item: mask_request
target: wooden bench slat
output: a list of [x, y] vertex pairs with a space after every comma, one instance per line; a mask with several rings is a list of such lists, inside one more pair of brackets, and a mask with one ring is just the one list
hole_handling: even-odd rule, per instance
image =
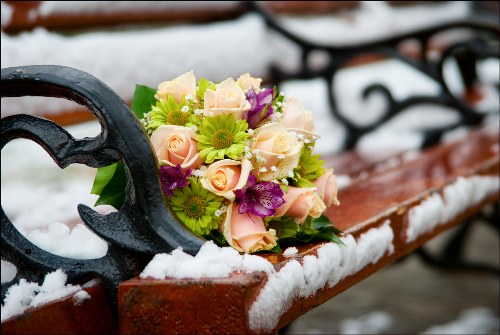
[[[207, 22], [235, 18], [244, 13], [247, 9], [244, 3], [208, 8], [199, 8], [187, 6], [173, 6], [169, 7], [157, 5], [139, 8], [116, 7], [91, 11], [73, 11], [45, 13], [39, 10], [44, 1], [6, 1], [13, 11], [11, 21], [1, 29], [9, 33], [15, 33], [40, 27], [56, 30], [91, 28], [129, 24], [179, 23], [188, 22]], [[89, 4], [91, 9], [94, 4]]]
[[495, 130], [482, 129], [472, 133], [463, 141], [436, 146], [421, 153], [418, 158], [402, 164], [394, 169], [370, 176], [371, 177], [343, 190], [340, 197], [341, 206], [329, 208], [325, 214], [338, 228], [346, 232], [354, 232], [358, 230], [357, 226], [362, 225], [369, 221], [377, 220], [378, 217], [392, 208], [403, 206], [424, 196], [429, 192], [440, 189], [459, 176], [468, 176], [474, 174], [493, 173], [498, 165], [498, 151], [494, 152], [494, 146], [499, 142], [499, 133]]
[[22, 315], [8, 319], [1, 323], [1, 330], [2, 334], [20, 334], [24, 335], [31, 334], [73, 334], [78, 335], [89, 334], [113, 334], [117, 333], [117, 327], [111, 307], [104, 292], [104, 289], [101, 284], [96, 282], [83, 289], [90, 295], [90, 298], [82, 302], [76, 301], [73, 294], [40, 306], [26, 310]]
[[[477, 203], [469, 206], [449, 220], [433, 227], [412, 241], [407, 239], [408, 217], [411, 209], [418, 206], [433, 192], [442, 192], [447, 186], [463, 177], [482, 175], [497, 179], [500, 171], [499, 136], [496, 130], [482, 129], [471, 134], [468, 138], [456, 143], [443, 144], [425, 151], [416, 159], [389, 170], [376, 174], [341, 191], [339, 197], [342, 205], [330, 209], [327, 215], [339, 227], [354, 236], [358, 241], [367, 233], [378, 233], [377, 229], [390, 227], [393, 235], [393, 250], [384, 251], [384, 255], [331, 287], [326, 285], [308, 297], [294, 297], [293, 303], [279, 317], [272, 329], [251, 327], [256, 320], [251, 310], [270, 279], [263, 274], [237, 274], [227, 278], [203, 279], [177, 279], [155, 280], [134, 278], [120, 285], [119, 294], [120, 331], [125, 335], [140, 331], [162, 333], [176, 332], [199, 333], [209, 333], [216, 330], [220, 333], [272, 333], [312, 309], [344, 291], [383, 267], [409, 253], [443, 231], [474, 215], [487, 204], [498, 201], [498, 189]], [[308, 256], [316, 257], [325, 243], [314, 243], [298, 247], [298, 253], [289, 258], [275, 254], [261, 254], [279, 270], [293, 260], [303, 263]], [[210, 319], [201, 322], [190, 322], [203, 313], [194, 306], [198, 303], [212, 315], [230, 315], [228, 322], [215, 318], [215, 327]], [[219, 289], [220, 285], [226, 285], [231, 282], [232, 288]], [[235, 318], [234, 313], [240, 314], [236, 319], [245, 322], [230, 322]], [[275, 308], [279, 309], [285, 305], [276, 304]], [[201, 303], [199, 296], [204, 296]]]

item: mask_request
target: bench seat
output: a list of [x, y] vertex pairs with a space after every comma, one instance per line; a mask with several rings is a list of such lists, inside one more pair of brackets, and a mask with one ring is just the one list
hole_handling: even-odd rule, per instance
[[[341, 206], [329, 209], [327, 215], [350, 239], [345, 237], [346, 247], [340, 247], [340, 260], [335, 258], [335, 252], [329, 252], [323, 242], [298, 246], [298, 253], [288, 257], [274, 254], [261, 254], [274, 265], [277, 272], [271, 276], [261, 273], [235, 274], [228, 278], [206, 279], [172, 279], [159, 280], [134, 278], [121, 284], [119, 288], [120, 333], [133, 334], [139, 331], [157, 333], [177, 332], [182, 333], [274, 333], [311, 309], [323, 303], [377, 271], [421, 246], [435, 236], [479, 212], [486, 205], [498, 201], [500, 161], [498, 131], [485, 128], [470, 134], [468, 138], [458, 142], [439, 145], [423, 152], [415, 159], [388, 170], [374, 174], [342, 190], [339, 195]], [[263, 297], [274, 289], [266, 284], [279, 281], [275, 277], [294, 260], [302, 264], [302, 269], [295, 272], [318, 286], [317, 277], [323, 277], [324, 285], [315, 290], [304, 293], [308, 286], [282, 287], [282, 291], [290, 291], [280, 297]], [[290, 286], [295, 285], [293, 270], [284, 270], [282, 275], [285, 281], [288, 272]], [[455, 195], [469, 189], [470, 194]], [[310, 265], [317, 262], [320, 268]], [[331, 272], [328, 276], [320, 272]], [[256, 310], [254, 304], [262, 308]]]

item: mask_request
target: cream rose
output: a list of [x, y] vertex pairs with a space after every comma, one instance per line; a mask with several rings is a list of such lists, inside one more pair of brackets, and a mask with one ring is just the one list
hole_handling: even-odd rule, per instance
[[193, 71], [190, 71], [170, 81], [166, 81], [159, 84], [157, 92], [154, 97], [159, 100], [162, 99], [167, 99], [167, 96], [170, 95], [179, 103], [181, 100], [183, 95], [190, 95], [194, 97], [196, 96], [196, 80]]
[[277, 209], [275, 217], [280, 217], [284, 215], [295, 217], [299, 223], [303, 223], [306, 219], [308, 215], [314, 218], [318, 218], [326, 208], [326, 206], [321, 199], [316, 193], [316, 187], [302, 188], [298, 188], [289, 186], [287, 189], [287, 193], [283, 196], [285, 203]]
[[224, 197], [230, 201], [234, 201], [235, 197], [233, 190], [241, 189], [246, 185], [248, 177], [252, 168], [251, 162], [247, 159], [243, 159], [241, 162], [229, 159], [225, 159], [212, 163], [205, 172], [205, 176], [201, 180], [202, 186], [209, 191], [217, 195]]
[[206, 113], [211, 113], [215, 116], [225, 114], [233, 114], [237, 121], [243, 119], [243, 112], [251, 108], [250, 104], [246, 99], [245, 93], [243, 91], [232, 78], [229, 78], [219, 84], [215, 91], [210, 89], [206, 89], [204, 97], [204, 107]]
[[[282, 123], [268, 123], [259, 128], [255, 131], [254, 138], [250, 145], [255, 154], [254, 159], [262, 158], [266, 161], [262, 164], [258, 164], [259, 169], [254, 170], [254, 174], [258, 175], [261, 180], [268, 181], [275, 179], [280, 179], [288, 176], [289, 172], [293, 171], [298, 165], [300, 154], [303, 144], [302, 142], [297, 141], [297, 137], [288, 131]], [[254, 150], [258, 150], [257, 154]]]
[[249, 213], [238, 214], [238, 205], [232, 202], [227, 211], [226, 216], [221, 228], [226, 239], [230, 246], [241, 252], [251, 253], [261, 250], [268, 250], [273, 248], [276, 244], [277, 239], [275, 230], [271, 229], [266, 231], [262, 217]]
[[314, 129], [314, 123], [312, 113], [311, 111], [304, 108], [301, 104], [297, 98], [286, 98], [283, 110], [281, 121], [287, 129], [292, 130], [296, 132], [301, 133], [310, 138], [319, 137], [313, 133]]
[[236, 83], [242, 88], [244, 92], [246, 92], [251, 89], [253, 88], [255, 91], [259, 91], [262, 80], [261, 78], [257, 78], [251, 77], [249, 73], [245, 73], [238, 78]]
[[155, 131], [153, 133], [151, 137], [151, 142], [156, 153], [158, 160], [172, 166], [180, 165], [183, 170], [194, 169], [200, 166], [202, 162], [197, 150], [197, 144], [195, 140], [195, 132], [192, 128], [170, 125], [162, 125]]
[[317, 179], [314, 183], [316, 185], [318, 194], [325, 204], [328, 207], [333, 204], [337, 205], [341, 204], [340, 203], [337, 198], [337, 184], [336, 177], [333, 173], [333, 169], [328, 169], [324, 174]]

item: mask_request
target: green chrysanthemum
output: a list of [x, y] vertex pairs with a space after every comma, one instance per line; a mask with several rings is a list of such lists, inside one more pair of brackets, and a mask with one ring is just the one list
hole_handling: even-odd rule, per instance
[[214, 229], [218, 228], [219, 220], [215, 214], [216, 210], [220, 208], [224, 198], [215, 195], [202, 187], [201, 183], [195, 178], [189, 178], [191, 184], [181, 189], [177, 189], [173, 190], [173, 195], [169, 198], [172, 205], [172, 208], [182, 222], [193, 232], [201, 236], [209, 234]]
[[191, 109], [188, 104], [183, 97], [178, 104], [172, 96], [168, 96], [168, 100], [161, 100], [156, 102], [156, 106], [153, 106], [151, 111], [147, 114], [150, 120], [147, 128], [153, 130], [153, 131], [162, 125], [172, 125], [185, 126], [190, 123], [193, 115]]
[[213, 117], [204, 117], [202, 125], [198, 127], [200, 134], [195, 138], [198, 142], [198, 147], [200, 157], [205, 158], [205, 163], [211, 163], [217, 159], [223, 159], [226, 157], [237, 160], [243, 154], [245, 145], [245, 140], [250, 136], [246, 132], [248, 125], [245, 120], [236, 121], [233, 115], [221, 115]]
[[323, 167], [324, 161], [320, 159], [320, 155], [312, 155], [312, 149], [307, 147], [303, 147], [297, 168], [294, 171], [294, 176], [292, 181], [290, 184], [297, 187], [310, 187], [314, 186], [313, 180], [315, 180], [325, 173], [325, 169]]

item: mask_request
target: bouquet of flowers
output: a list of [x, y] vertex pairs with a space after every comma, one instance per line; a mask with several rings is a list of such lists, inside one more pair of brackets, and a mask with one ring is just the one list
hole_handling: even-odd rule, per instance
[[[148, 135], [160, 165], [159, 171], [162, 188], [172, 209], [183, 224], [195, 234], [214, 241], [221, 246], [228, 244], [240, 252], [279, 251], [281, 245], [302, 241], [325, 240], [341, 243], [337, 235], [338, 231], [322, 214], [329, 205], [338, 205], [336, 179], [332, 169], [323, 168], [324, 161], [311, 153], [318, 136], [313, 133], [314, 126], [311, 112], [303, 108], [297, 99], [278, 94], [276, 88], [261, 88], [262, 79], [252, 77], [247, 73], [237, 79], [229, 78], [219, 83], [202, 78], [197, 82], [192, 70], [172, 80], [160, 83], [157, 89], [137, 84], [131, 109], [138, 117]], [[93, 191], [100, 196], [96, 204], [109, 204], [119, 208], [123, 202], [123, 195], [116, 191], [116, 187], [102, 187], [120, 174], [120, 165], [98, 169]]]

